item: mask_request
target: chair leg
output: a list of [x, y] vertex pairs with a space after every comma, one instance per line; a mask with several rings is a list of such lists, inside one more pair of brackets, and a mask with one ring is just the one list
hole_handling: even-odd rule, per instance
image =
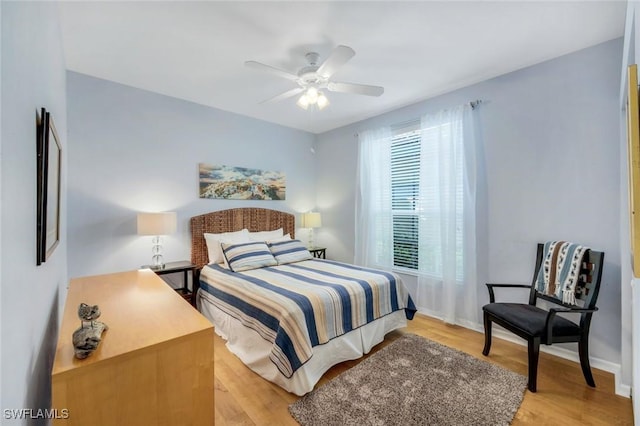
[[484, 325], [485, 339], [485, 343], [483, 351], [482, 350], [483, 355], [488, 356], [491, 346], [491, 342], [492, 338], [491, 334], [492, 330], [492, 324], [489, 318], [489, 316], [485, 311], [484, 316]]
[[537, 392], [537, 369], [538, 365], [539, 353], [540, 338], [533, 338], [528, 341], [528, 387], [529, 391], [533, 392]]
[[589, 386], [594, 387], [596, 386], [590, 367], [589, 357], [588, 352], [588, 337], [584, 336], [579, 343], [579, 354], [582, 371], [586, 381]]

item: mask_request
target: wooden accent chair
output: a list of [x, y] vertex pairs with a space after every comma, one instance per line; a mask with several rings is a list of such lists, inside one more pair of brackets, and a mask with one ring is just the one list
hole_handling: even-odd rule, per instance
[[[491, 303], [483, 306], [484, 318], [485, 342], [483, 355], [488, 356], [491, 346], [491, 329], [494, 322], [528, 341], [528, 389], [532, 392], [536, 392], [537, 382], [537, 369], [540, 343], [550, 345], [556, 343], [579, 342], [579, 356], [583, 374], [589, 386], [596, 387], [590, 368], [588, 352], [588, 341], [590, 325], [593, 313], [598, 310], [596, 305], [601, 279], [604, 253], [591, 250], [585, 252], [579, 286], [583, 288], [581, 294], [576, 294], [576, 299], [584, 302], [583, 306], [566, 304], [554, 297], [547, 295], [536, 290], [536, 278], [542, 265], [544, 253], [544, 244], [538, 244], [536, 264], [532, 285], [504, 284], [487, 284]], [[529, 302], [525, 304], [517, 303], [495, 303], [494, 288], [506, 288], [504, 287], [530, 288]], [[546, 310], [535, 306], [538, 298], [560, 306]], [[581, 315], [579, 324], [556, 314], [560, 313], [573, 313]]]

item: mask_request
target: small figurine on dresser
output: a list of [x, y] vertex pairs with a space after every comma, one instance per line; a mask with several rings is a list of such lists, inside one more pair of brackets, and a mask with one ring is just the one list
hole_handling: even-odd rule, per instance
[[[78, 308], [78, 316], [81, 322], [81, 327], [73, 333], [73, 344], [76, 358], [81, 359], [87, 358], [92, 352], [96, 350], [101, 340], [102, 331], [108, 330], [108, 326], [104, 323], [95, 320], [100, 317], [101, 313], [99, 309], [98, 305], [89, 305], [85, 303], [81, 303]], [[90, 324], [85, 326], [85, 322]]]

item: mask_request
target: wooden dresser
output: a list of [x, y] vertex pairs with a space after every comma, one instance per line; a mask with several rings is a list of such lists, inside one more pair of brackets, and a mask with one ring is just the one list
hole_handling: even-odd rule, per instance
[[[68, 419], [58, 419], [54, 423], [64, 425], [214, 425], [214, 390], [213, 325], [151, 270], [135, 271], [79, 278], [71, 281], [65, 306], [52, 372], [52, 406], [60, 413], [64, 409], [68, 410]], [[74, 357], [72, 334], [80, 325], [76, 310], [81, 302], [100, 306], [101, 313], [99, 320], [108, 325], [98, 349], [86, 359], [80, 361]]]

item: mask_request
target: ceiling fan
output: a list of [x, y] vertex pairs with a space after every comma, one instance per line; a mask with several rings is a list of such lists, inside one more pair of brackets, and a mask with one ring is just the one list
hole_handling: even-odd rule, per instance
[[322, 111], [330, 102], [322, 91], [325, 89], [330, 92], [337, 92], [373, 96], [380, 96], [385, 91], [383, 87], [351, 83], [337, 82], [331, 80], [332, 75], [355, 55], [355, 51], [347, 46], [340, 45], [335, 48], [327, 59], [322, 63], [318, 65], [319, 54], [315, 52], [309, 52], [305, 56], [309, 64], [302, 68], [295, 74], [255, 61], [246, 61], [245, 66], [255, 69], [265, 71], [296, 82], [298, 87], [261, 102], [262, 103], [278, 101], [292, 97], [302, 93], [296, 104], [306, 110], [311, 106], [315, 106]]

